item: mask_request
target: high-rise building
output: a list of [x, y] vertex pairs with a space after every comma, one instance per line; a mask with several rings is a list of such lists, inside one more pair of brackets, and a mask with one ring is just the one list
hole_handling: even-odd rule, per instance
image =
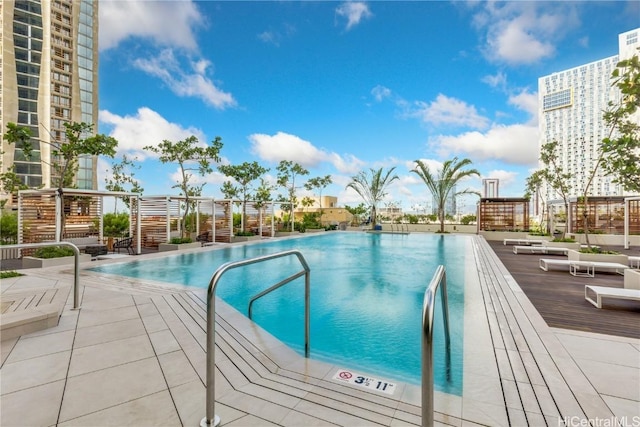
[[[603, 59], [539, 78], [538, 85], [539, 111], [539, 146], [555, 141], [559, 143], [558, 152], [560, 164], [564, 172], [571, 175], [569, 197], [583, 196], [591, 171], [593, 171], [599, 156], [598, 145], [610, 132], [603, 119], [603, 114], [610, 101], [617, 103], [620, 99], [620, 91], [612, 85], [611, 75], [619, 61], [638, 54], [640, 28], [619, 34], [619, 45], [618, 54]], [[595, 196], [618, 196], [625, 195], [620, 185], [612, 182], [613, 177], [607, 176], [602, 168], [598, 168], [588, 194]], [[544, 189], [540, 196], [545, 200], [553, 200], [561, 197], [549, 189]]]
[[[2, 163], [0, 172], [5, 172], [13, 166], [21, 181], [28, 186], [49, 188], [55, 180], [55, 169], [51, 166], [55, 161], [51, 143], [64, 143], [66, 138], [63, 123], [68, 122], [83, 122], [94, 124], [93, 132], [97, 132], [98, 103], [98, 2], [93, 0], [2, 0], [0, 4], [0, 123], [3, 134], [9, 121], [28, 128], [32, 131], [34, 152], [30, 159], [26, 157], [21, 147], [2, 141]], [[97, 157], [87, 156], [80, 159], [75, 185], [82, 189], [97, 189]]]

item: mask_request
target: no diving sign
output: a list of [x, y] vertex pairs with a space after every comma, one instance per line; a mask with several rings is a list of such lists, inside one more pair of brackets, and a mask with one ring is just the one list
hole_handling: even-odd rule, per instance
[[335, 380], [366, 388], [372, 390], [382, 392], [391, 395], [395, 392], [396, 385], [387, 381], [374, 378], [351, 371], [343, 369], [339, 369], [332, 378]]

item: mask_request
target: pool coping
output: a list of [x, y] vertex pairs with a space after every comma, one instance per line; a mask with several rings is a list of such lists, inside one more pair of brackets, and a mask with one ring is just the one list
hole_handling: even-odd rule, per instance
[[[459, 397], [435, 392], [436, 420], [444, 424], [461, 426], [470, 423], [489, 425], [560, 425], [568, 419], [612, 419], [616, 416], [557, 337], [557, 331], [549, 328], [486, 242], [483, 237], [475, 236], [467, 250], [475, 262], [467, 262], [465, 269], [465, 302], [463, 396]], [[280, 365], [279, 369], [295, 373], [313, 385], [320, 381], [326, 384], [331, 383], [336, 368], [346, 368], [303, 358], [255, 325], [235, 310], [220, 301], [216, 303], [221, 320], [226, 321], [267, 358]], [[395, 401], [399, 414], [388, 416], [388, 425], [399, 423], [419, 424], [420, 387], [400, 383], [395, 398], [382, 395], [382, 399]], [[115, 284], [121, 293], [144, 291], [161, 295], [177, 292], [198, 295], [199, 301], [204, 302], [203, 290], [194, 291], [186, 287], [173, 287], [155, 282], [119, 280]], [[69, 269], [53, 267], [49, 269], [25, 270], [27, 274], [58, 281], [67, 285], [72, 281]], [[81, 265], [84, 286], [102, 288], [108, 281], [108, 275], [85, 271], [92, 266]], [[356, 398], [371, 400], [373, 395], [356, 387], [340, 383], [335, 386]], [[616, 339], [625, 342], [630, 342], [640, 350], [639, 340]], [[122, 262], [122, 260], [105, 260], [100, 263]], [[5, 368], [6, 355], [3, 355], [3, 372]], [[475, 306], [481, 298], [482, 306]], [[225, 407], [225, 416], [230, 412]]]

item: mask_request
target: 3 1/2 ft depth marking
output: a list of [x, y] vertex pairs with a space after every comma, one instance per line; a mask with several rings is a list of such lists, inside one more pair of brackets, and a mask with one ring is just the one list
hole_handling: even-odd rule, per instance
[[349, 370], [339, 369], [333, 377], [333, 379], [358, 386], [392, 395], [396, 389], [396, 385], [397, 384], [360, 374]]

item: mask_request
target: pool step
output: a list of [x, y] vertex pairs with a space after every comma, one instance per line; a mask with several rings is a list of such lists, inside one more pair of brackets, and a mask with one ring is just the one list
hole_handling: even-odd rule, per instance
[[[331, 380], [336, 367], [316, 361], [310, 361], [291, 350], [222, 301], [218, 300], [216, 310], [223, 315], [217, 318], [216, 328], [216, 412], [225, 423], [256, 424], [254, 416], [276, 425], [363, 425], [420, 425], [420, 406], [400, 402], [400, 396], [388, 397], [370, 392], [365, 392]], [[204, 387], [206, 375], [206, 304], [203, 292], [191, 292], [152, 299], [200, 380], [199, 387]], [[462, 425], [460, 419], [436, 412], [435, 419], [445, 425]], [[182, 420], [188, 425], [190, 420]], [[268, 350], [278, 348], [273, 352]]]
[[4, 341], [56, 326], [57, 326], [68, 295], [71, 288], [67, 286], [60, 288], [33, 288], [14, 292], [9, 290], [2, 293], [2, 311], [0, 315], [0, 335]]

